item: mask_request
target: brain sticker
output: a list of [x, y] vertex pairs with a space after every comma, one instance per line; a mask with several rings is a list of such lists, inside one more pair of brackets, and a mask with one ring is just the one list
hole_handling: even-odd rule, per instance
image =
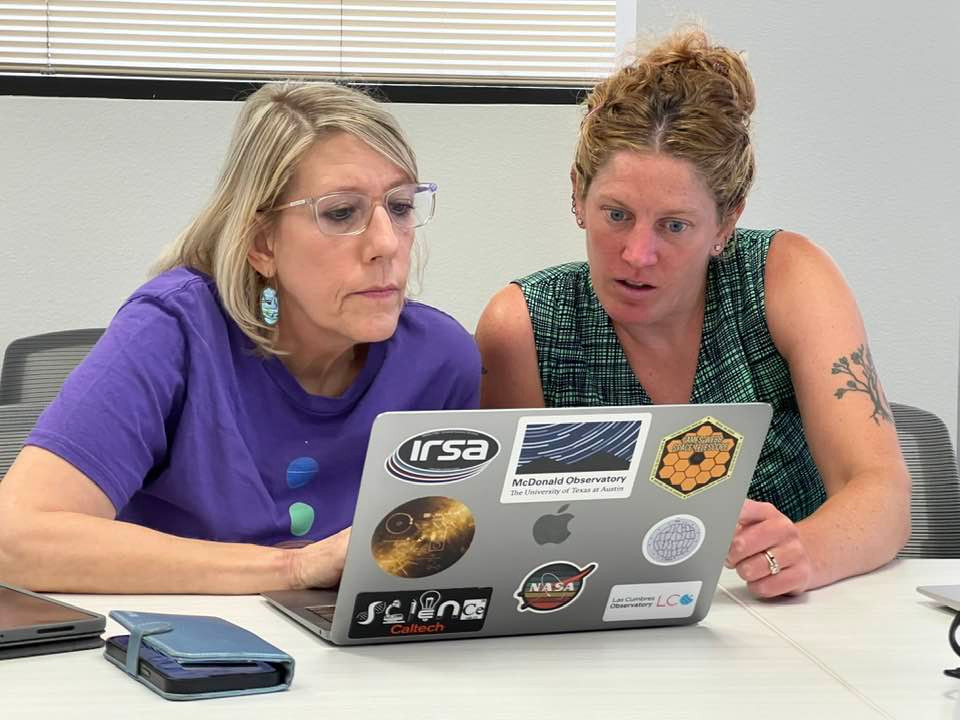
[[705, 528], [700, 519], [690, 515], [674, 515], [658, 522], [647, 532], [643, 540], [643, 551], [647, 560], [653, 564], [663, 566], [679, 564], [694, 555], [702, 544], [705, 536]]
[[682, 498], [689, 497], [731, 476], [743, 440], [742, 436], [712, 417], [707, 417], [663, 439], [658, 452], [658, 460], [650, 480]]

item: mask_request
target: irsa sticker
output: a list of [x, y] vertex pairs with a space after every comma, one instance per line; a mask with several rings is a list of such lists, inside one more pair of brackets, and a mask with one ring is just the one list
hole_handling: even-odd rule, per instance
[[385, 468], [393, 476], [404, 481], [416, 483], [447, 483], [459, 481], [472, 477], [482, 472], [499, 453], [500, 445], [495, 438], [479, 431], [467, 429], [441, 429], [418, 434], [405, 440], [386, 461]]
[[628, 621], [669, 618], [682, 618], [691, 616], [695, 610], [702, 586], [702, 581], [690, 581], [686, 582], [614, 585], [611, 589], [602, 620], [606, 622]]
[[435, 635], [466, 632], [475, 632], [481, 630], [488, 612], [492, 591], [491, 587], [456, 588], [385, 592], [365, 592], [357, 595], [348, 633], [349, 638], [393, 637], [419, 635]]

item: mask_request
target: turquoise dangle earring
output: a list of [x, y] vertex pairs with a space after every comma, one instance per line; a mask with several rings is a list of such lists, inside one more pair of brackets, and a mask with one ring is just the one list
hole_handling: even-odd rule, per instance
[[275, 289], [269, 286], [264, 286], [260, 294], [260, 313], [265, 324], [272, 327], [277, 324], [279, 317], [279, 302], [277, 293]]

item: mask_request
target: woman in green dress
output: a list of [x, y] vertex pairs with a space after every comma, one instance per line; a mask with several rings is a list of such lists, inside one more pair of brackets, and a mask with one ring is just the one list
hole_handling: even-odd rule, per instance
[[901, 456], [890, 411], [872, 361], [861, 316], [852, 293], [827, 253], [802, 235], [782, 230], [749, 230], [736, 227], [755, 173], [749, 126], [755, 100], [753, 82], [740, 55], [712, 44], [701, 30], [687, 30], [671, 36], [642, 57], [597, 85], [588, 97], [572, 170], [572, 213], [585, 234], [588, 260], [546, 269], [513, 282], [492, 298], [476, 328], [485, 368], [482, 401], [486, 407], [584, 406], [695, 403], [768, 402], [774, 407], [773, 421], [727, 559], [755, 595], [766, 597], [798, 593], [876, 568], [892, 559], [910, 535], [909, 478]]

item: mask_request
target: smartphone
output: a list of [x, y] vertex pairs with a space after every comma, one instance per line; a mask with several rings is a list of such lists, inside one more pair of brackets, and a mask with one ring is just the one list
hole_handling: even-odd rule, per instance
[[[153, 686], [165, 692], [179, 694], [191, 694], [268, 687], [280, 684], [282, 677], [282, 670], [272, 663], [260, 661], [203, 663], [178, 661], [154, 650], [142, 642], [140, 646], [138, 674]], [[105, 652], [118, 661], [125, 664], [129, 635], [108, 637]]]
[[103, 643], [100, 635], [104, 630], [106, 620], [103, 616], [21, 588], [0, 584], [0, 659], [100, 647]]

